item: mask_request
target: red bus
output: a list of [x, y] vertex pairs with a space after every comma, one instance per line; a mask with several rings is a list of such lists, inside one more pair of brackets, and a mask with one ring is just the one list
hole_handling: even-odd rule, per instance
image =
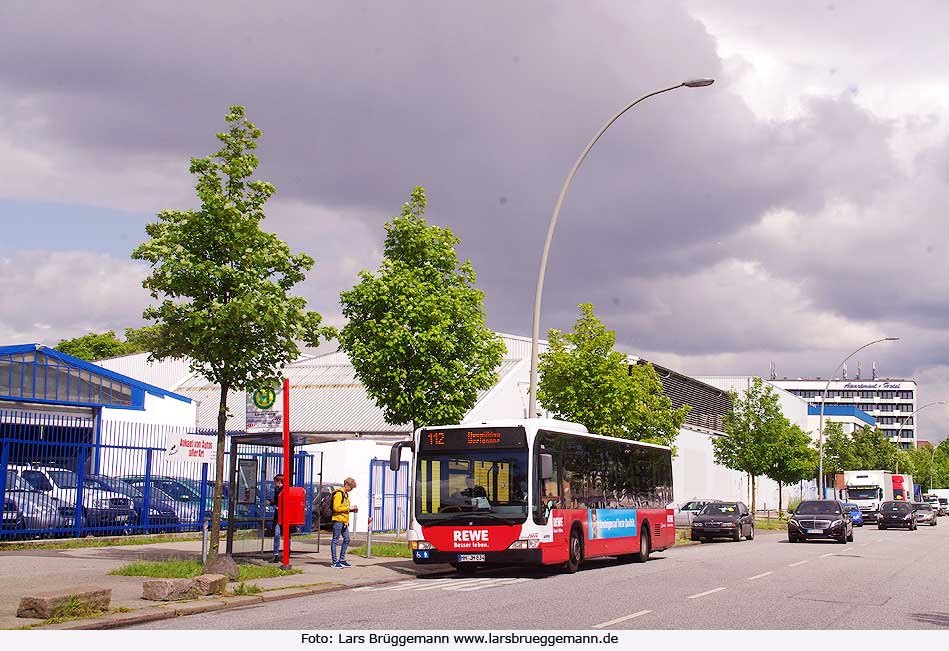
[[466, 425], [420, 428], [411, 440], [394, 445], [390, 462], [396, 470], [403, 446], [412, 449], [412, 508], [408, 538], [415, 564], [450, 563], [462, 572], [493, 564], [561, 565], [569, 572], [576, 572], [583, 559], [618, 556], [623, 561], [646, 561], [651, 553], [671, 547], [675, 541], [674, 511], [666, 506], [673, 501], [671, 451], [668, 447], [590, 434], [583, 426], [549, 419], [521, 419]]

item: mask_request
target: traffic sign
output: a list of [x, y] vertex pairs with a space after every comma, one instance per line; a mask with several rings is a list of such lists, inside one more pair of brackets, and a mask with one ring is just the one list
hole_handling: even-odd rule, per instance
[[279, 433], [283, 431], [283, 405], [282, 388], [278, 389], [263, 387], [246, 394], [246, 432], [251, 433]]

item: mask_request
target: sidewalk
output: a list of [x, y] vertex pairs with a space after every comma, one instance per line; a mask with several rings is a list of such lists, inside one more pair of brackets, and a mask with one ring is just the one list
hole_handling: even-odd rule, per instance
[[[92, 585], [112, 589], [111, 607], [129, 609], [133, 612], [112, 616], [121, 620], [154, 613], [156, 608], [170, 617], [189, 611], [180, 601], [170, 605], [142, 599], [142, 584], [148, 577], [110, 576], [108, 572], [135, 561], [186, 558], [200, 559], [201, 541], [184, 541], [135, 546], [123, 546], [51, 550], [0, 551], [0, 628], [15, 628], [41, 621], [16, 617], [16, 611], [21, 597], [29, 593], [42, 592], [82, 585]], [[418, 569], [409, 558], [383, 558], [346, 555], [354, 567], [346, 569], [330, 568], [329, 537], [324, 535], [317, 553], [317, 540], [294, 539], [291, 543], [291, 566], [303, 573], [248, 581], [264, 590], [261, 594], [242, 597], [205, 597], [189, 608], [195, 612], [276, 599], [400, 580], [418, 575]], [[452, 569], [448, 566], [433, 566], [422, 569], [425, 574]], [[82, 626], [83, 619], [56, 626], [64, 628]], [[238, 561], [253, 558], [260, 563], [260, 556], [239, 554]], [[235, 545], [235, 552], [250, 549], [249, 545]], [[380, 542], [391, 538], [374, 535], [373, 542]], [[238, 584], [231, 582], [227, 588], [231, 592]]]

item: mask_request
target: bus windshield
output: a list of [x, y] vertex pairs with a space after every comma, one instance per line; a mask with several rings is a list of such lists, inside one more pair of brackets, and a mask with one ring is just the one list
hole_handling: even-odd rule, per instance
[[427, 451], [419, 453], [415, 491], [416, 520], [422, 525], [447, 524], [460, 520], [496, 521], [500, 524], [524, 523], [528, 512], [527, 498], [528, 484], [528, 455], [526, 447], [522, 449], [474, 449], [454, 451]]

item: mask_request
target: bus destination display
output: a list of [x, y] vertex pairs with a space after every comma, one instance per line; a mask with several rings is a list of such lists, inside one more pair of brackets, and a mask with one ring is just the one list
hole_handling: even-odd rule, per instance
[[423, 430], [420, 439], [419, 450], [464, 450], [494, 448], [526, 448], [526, 435], [524, 430], [518, 427], [505, 428], [439, 429], [431, 429]]

